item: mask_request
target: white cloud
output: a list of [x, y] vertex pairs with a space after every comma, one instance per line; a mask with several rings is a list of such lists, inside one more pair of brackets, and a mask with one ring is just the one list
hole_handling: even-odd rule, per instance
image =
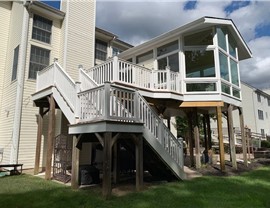
[[262, 26], [270, 24], [270, 14], [269, 10], [270, 6], [270, 1], [253, 1], [248, 5], [238, 9], [228, 14], [223, 10], [233, 1], [209, 1], [199, 0], [193, 10], [184, 10], [185, 2], [180, 0], [171, 0], [167, 1], [163, 0], [156, 1], [152, 0], [144, 1], [140, 0], [120, 1], [97, 0], [97, 26], [112, 32], [119, 36], [119, 38], [134, 45], [139, 44], [163, 33], [204, 16], [225, 17], [233, 20], [249, 46], [253, 54], [253, 58], [243, 62], [240, 66], [242, 80], [258, 88], [265, 87], [269, 87], [270, 73], [270, 62], [269, 58], [270, 50], [270, 37], [262, 37], [256, 39], [255, 32], [256, 27]]

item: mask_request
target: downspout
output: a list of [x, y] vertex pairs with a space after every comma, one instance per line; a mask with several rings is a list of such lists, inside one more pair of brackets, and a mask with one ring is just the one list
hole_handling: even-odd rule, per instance
[[68, 1], [66, 1], [66, 9], [65, 13], [66, 11], [65, 20], [65, 24], [64, 39], [64, 45], [63, 52], [64, 50], [63, 59], [63, 69], [66, 70], [67, 64], [66, 65], [67, 59], [67, 52], [68, 38], [68, 34], [69, 18], [69, 6], [70, 2]]
[[28, 38], [29, 16], [26, 6], [27, 7], [29, 3], [29, 1], [23, 1], [23, 10], [24, 8], [23, 14], [22, 33], [20, 45], [19, 60], [18, 59], [17, 81], [16, 96], [15, 105], [14, 116], [12, 138], [12, 144], [10, 158], [10, 163], [14, 164], [18, 163], [19, 145], [20, 137], [21, 122], [22, 114], [22, 106], [23, 100], [24, 86], [25, 68], [26, 58], [27, 46]]

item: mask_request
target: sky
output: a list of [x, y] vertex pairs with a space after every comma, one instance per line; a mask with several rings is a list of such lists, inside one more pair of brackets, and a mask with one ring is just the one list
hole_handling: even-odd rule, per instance
[[232, 19], [252, 52], [253, 58], [246, 60], [240, 62], [240, 66], [241, 80], [259, 89], [270, 88], [270, 1], [253, 0], [249, 1], [209, 0], [186, 1], [182, 0], [96, 0], [96, 26], [109, 31], [117, 35], [121, 39], [135, 46], [170, 30], [174, 29], [204, 16], [209, 16]]

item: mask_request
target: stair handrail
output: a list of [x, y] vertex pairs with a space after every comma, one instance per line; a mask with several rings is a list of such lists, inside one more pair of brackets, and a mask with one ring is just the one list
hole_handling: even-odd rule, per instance
[[183, 141], [179, 140], [175, 137], [164, 123], [162, 119], [159, 116], [150, 106], [146, 100], [137, 92], [138, 96], [139, 116], [140, 121], [144, 123], [144, 125], [146, 128], [156, 139], [165, 150], [175, 161], [182, 169], [183, 167]]
[[76, 101], [76, 85], [72, 78], [68, 75], [66, 71], [61, 67], [57, 61], [55, 59], [54, 63], [47, 67], [37, 73], [37, 78], [36, 91], [39, 91], [48, 87], [53, 86], [57, 87], [58, 90], [62, 95], [72, 111], [74, 112], [75, 111]]
[[79, 79], [81, 84], [80, 85], [80, 90], [83, 91], [93, 88], [98, 86], [98, 84], [89, 76], [82, 67], [83, 66], [79, 66]]

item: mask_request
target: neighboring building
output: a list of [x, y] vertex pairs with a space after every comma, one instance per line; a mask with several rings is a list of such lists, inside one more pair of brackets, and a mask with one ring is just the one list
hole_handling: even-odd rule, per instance
[[[242, 96], [242, 100], [243, 100], [242, 104], [244, 115], [244, 122], [246, 127], [252, 130], [250, 131], [252, 132], [263, 135], [270, 135], [270, 95], [262, 90], [260, 90], [247, 84], [248, 83], [241, 82]], [[234, 119], [234, 127], [238, 129], [239, 129], [240, 125], [239, 123], [239, 119]]]
[[[83, 2], [62, 1], [60, 11], [41, 2], [35, 1], [30, 1], [25, 3], [17, 1], [2, 1], [0, 4], [0, 15], [2, 24], [0, 35], [0, 144], [0, 148], [3, 152], [0, 156], [0, 163], [23, 163], [26, 169], [34, 167], [37, 129], [37, 121], [38, 109], [33, 106], [31, 95], [35, 92], [36, 86], [36, 73], [49, 65], [57, 58], [59, 63], [73, 79], [78, 80], [78, 65], [81, 64], [86, 68], [91, 68], [98, 60], [99, 54], [95, 60], [95, 49], [98, 44], [95, 39], [102, 40], [105, 45], [106, 55], [101, 57], [107, 59], [113, 55], [113, 50], [118, 49], [114, 53], [128, 49], [132, 46], [120, 40], [113, 34], [105, 31], [99, 28], [95, 28], [95, 1]], [[58, 110], [57, 115], [58, 122], [56, 122], [56, 136], [60, 133], [61, 129], [60, 120], [65, 119]], [[44, 130], [42, 144], [45, 144], [47, 136], [47, 131]], [[47, 117], [45, 114], [44, 125], [47, 126]], [[42, 154], [46, 154], [46, 145], [45, 145]]]

